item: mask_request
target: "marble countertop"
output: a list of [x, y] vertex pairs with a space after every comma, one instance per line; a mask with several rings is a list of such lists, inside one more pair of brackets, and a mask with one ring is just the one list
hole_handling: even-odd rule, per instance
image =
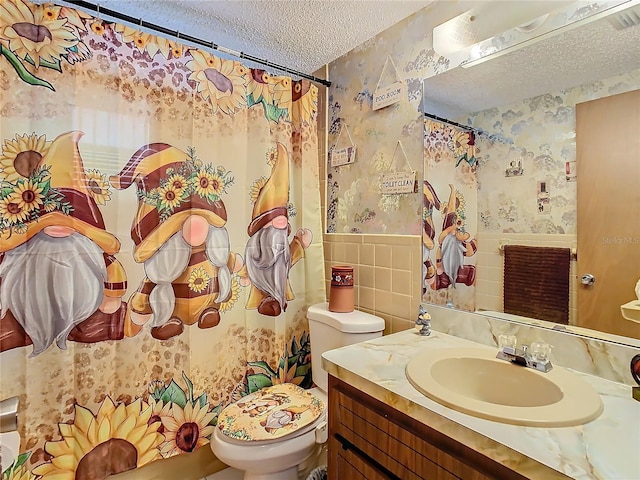
[[600, 393], [605, 411], [596, 419], [581, 426], [548, 428], [516, 426], [483, 419], [455, 411], [428, 398], [416, 390], [406, 379], [405, 368], [412, 356], [424, 349], [437, 349], [470, 346], [492, 349], [477, 343], [435, 331], [428, 337], [419, 336], [416, 330], [409, 330], [323, 353], [322, 367], [332, 375], [425, 424], [530, 478], [548, 480], [558, 478], [617, 480], [640, 480], [640, 403], [632, 399], [630, 386], [572, 370]]

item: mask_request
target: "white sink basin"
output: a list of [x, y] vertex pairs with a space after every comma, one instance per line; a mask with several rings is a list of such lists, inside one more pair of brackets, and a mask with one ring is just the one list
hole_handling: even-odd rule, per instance
[[593, 420], [601, 414], [603, 407], [600, 397], [594, 389], [577, 375], [556, 365], [551, 371], [544, 373], [495, 358], [497, 350], [479, 348], [427, 350], [413, 357], [406, 367], [407, 378], [416, 389], [428, 397], [450, 408], [475, 416], [504, 423], [529, 426], [554, 427], [579, 425]]

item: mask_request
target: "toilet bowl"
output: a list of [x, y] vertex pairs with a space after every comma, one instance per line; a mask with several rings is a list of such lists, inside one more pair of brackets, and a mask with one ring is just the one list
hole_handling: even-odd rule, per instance
[[[244, 480], [298, 480], [298, 466], [310, 457], [313, 453], [317, 443], [325, 443], [327, 434], [326, 407], [316, 420], [310, 424], [285, 436], [271, 440], [253, 441], [249, 442], [232, 438], [222, 433], [221, 429], [217, 427], [211, 439], [211, 447], [217, 457], [223, 462], [244, 472]], [[324, 406], [326, 406], [326, 395], [317, 389], [311, 389], [310, 393], [322, 401]]]
[[384, 319], [362, 312], [337, 313], [329, 311], [327, 302], [309, 307], [307, 315], [309, 320], [313, 379], [317, 387], [305, 391], [292, 384], [276, 385], [262, 389], [227, 406], [220, 414], [217, 427], [211, 438], [211, 449], [222, 462], [244, 472], [244, 480], [297, 480], [299, 466], [313, 454], [317, 444], [326, 442], [328, 433], [327, 418], [327, 393], [328, 376], [321, 366], [321, 354], [328, 350], [379, 337], [384, 329]]

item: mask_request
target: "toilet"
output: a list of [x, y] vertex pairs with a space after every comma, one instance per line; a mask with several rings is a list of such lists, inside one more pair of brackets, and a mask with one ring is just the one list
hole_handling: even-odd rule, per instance
[[219, 415], [218, 426], [211, 438], [211, 450], [225, 464], [244, 472], [244, 480], [298, 480], [298, 466], [311, 456], [317, 443], [324, 443], [327, 439], [328, 374], [321, 366], [323, 352], [344, 346], [380, 337], [385, 327], [383, 318], [355, 310], [348, 313], [329, 312], [328, 303], [321, 303], [309, 307], [307, 315], [309, 322], [313, 378], [316, 388], [305, 390], [293, 384], [272, 385], [250, 394], [227, 406]]

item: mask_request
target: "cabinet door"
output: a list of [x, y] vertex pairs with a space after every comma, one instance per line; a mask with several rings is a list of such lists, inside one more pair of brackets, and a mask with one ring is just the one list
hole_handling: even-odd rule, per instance
[[343, 449], [341, 444], [333, 437], [330, 442], [330, 449], [333, 453], [333, 458], [334, 462], [331, 462], [329, 476], [330, 480], [389, 480], [390, 478], [379, 471], [369, 464], [355, 452], [349, 449]]
[[331, 375], [329, 381], [329, 480], [345, 479], [388, 480], [526, 480], [526, 477], [456, 441], [427, 425], [421, 423], [377, 399], [371, 397]]

